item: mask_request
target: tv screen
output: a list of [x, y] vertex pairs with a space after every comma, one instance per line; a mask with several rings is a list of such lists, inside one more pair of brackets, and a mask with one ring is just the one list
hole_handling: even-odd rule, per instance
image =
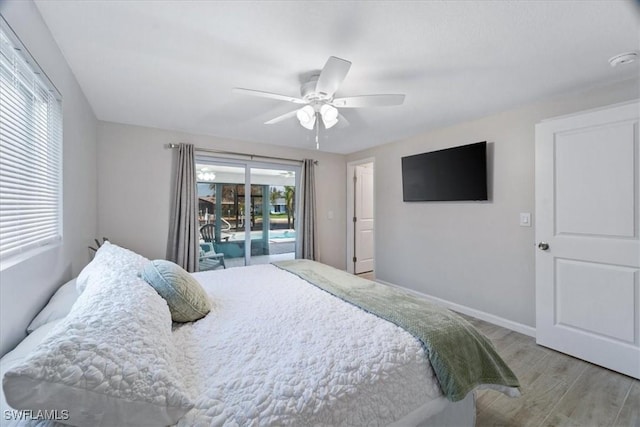
[[402, 158], [402, 170], [403, 198], [404, 202], [413, 201], [472, 201], [487, 200], [486, 141], [467, 145], [409, 156]]

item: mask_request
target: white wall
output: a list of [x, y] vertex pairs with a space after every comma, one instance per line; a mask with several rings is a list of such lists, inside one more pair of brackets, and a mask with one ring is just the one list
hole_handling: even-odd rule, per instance
[[[419, 135], [405, 140], [349, 155], [347, 161], [375, 157], [375, 217], [376, 278], [531, 327], [535, 326], [535, 281], [534, 260], [535, 254], [534, 227], [519, 227], [519, 212], [534, 212], [534, 125], [543, 119], [640, 97], [639, 82], [633, 80], [570, 95]], [[489, 202], [420, 202], [406, 203], [402, 202], [401, 157], [485, 140], [489, 142]]]
[[[172, 186], [172, 159], [176, 151], [165, 148], [166, 144], [183, 142], [191, 143], [198, 147], [295, 159], [312, 158], [320, 161], [316, 168], [319, 246], [320, 261], [339, 268], [345, 269], [345, 185], [346, 169], [344, 156], [316, 151], [294, 149], [285, 147], [226, 140], [208, 136], [187, 134], [178, 132], [105, 122], [98, 122], [98, 235], [109, 237], [112, 242], [129, 248], [149, 258], [165, 258], [170, 212], [170, 197]], [[328, 218], [329, 211], [334, 211], [333, 219]]]
[[47, 301], [57, 286], [77, 274], [89, 260], [88, 245], [94, 239], [97, 228], [96, 197], [96, 131], [97, 121], [90, 106], [33, 2], [29, 1], [6, 1], [0, 3], [0, 12], [47, 75], [63, 95], [63, 202], [64, 206], [63, 221], [63, 244], [6, 269], [0, 271], [0, 354], [4, 354], [23, 338], [27, 325]]

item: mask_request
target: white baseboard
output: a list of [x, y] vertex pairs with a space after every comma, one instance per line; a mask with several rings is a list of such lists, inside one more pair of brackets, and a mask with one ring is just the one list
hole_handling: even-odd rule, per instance
[[536, 337], [536, 328], [516, 322], [472, 308], [436, 297], [398, 285], [378, 279], [376, 281], [390, 286], [402, 289], [426, 299], [438, 305], [443, 306], [457, 312], [485, 321], [531, 337]]

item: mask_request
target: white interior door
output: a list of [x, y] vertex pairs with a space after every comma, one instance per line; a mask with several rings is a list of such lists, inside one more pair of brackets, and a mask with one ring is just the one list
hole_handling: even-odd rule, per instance
[[640, 152], [638, 144], [639, 103], [631, 103], [546, 121], [536, 125], [536, 238], [538, 246], [536, 258], [536, 334], [538, 343], [640, 379], [640, 291], [639, 287], [640, 253], [639, 232]]
[[355, 167], [355, 227], [354, 270], [355, 274], [373, 271], [374, 265], [374, 217], [373, 188], [373, 168], [371, 163], [366, 165], [359, 165]]

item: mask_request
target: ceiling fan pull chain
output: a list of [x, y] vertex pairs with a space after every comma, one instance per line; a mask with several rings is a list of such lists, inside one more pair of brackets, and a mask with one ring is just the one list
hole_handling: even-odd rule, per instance
[[[319, 133], [320, 123], [320, 119], [321, 118], [317, 117], [316, 126], [316, 134], [315, 138], [316, 144], [316, 149], [319, 150]], [[318, 117], [319, 115], [319, 113], [315, 113], [317, 114]]]

